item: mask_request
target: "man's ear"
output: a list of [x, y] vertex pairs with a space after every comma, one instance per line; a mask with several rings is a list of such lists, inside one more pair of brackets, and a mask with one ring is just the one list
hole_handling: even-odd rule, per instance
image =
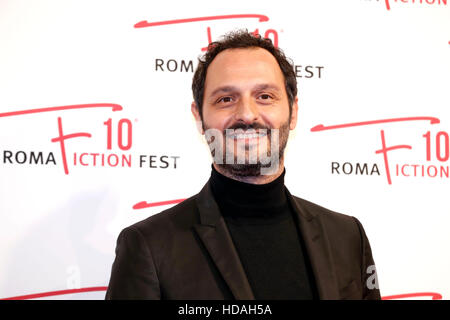
[[296, 96], [292, 106], [292, 110], [290, 124], [290, 130], [294, 130], [297, 124], [298, 116], [298, 97]]
[[191, 111], [195, 119], [197, 127], [197, 129], [199, 132], [199, 133], [203, 135], [204, 133], [202, 120], [197, 106], [195, 102], [192, 102], [191, 105]]

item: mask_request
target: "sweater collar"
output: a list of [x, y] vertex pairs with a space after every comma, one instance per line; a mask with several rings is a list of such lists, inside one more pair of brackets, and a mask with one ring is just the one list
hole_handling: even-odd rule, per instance
[[255, 184], [247, 183], [232, 179], [221, 174], [212, 165], [211, 178], [211, 188], [217, 203], [223, 215], [240, 216], [270, 216], [279, 211], [287, 205], [287, 200], [284, 183], [285, 168], [281, 175], [271, 182], [266, 184]]

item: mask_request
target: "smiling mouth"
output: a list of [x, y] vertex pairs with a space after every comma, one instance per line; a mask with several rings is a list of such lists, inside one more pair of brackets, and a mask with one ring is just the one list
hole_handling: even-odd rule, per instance
[[242, 139], [249, 140], [255, 140], [261, 138], [263, 138], [267, 136], [267, 132], [253, 132], [249, 133], [236, 133], [228, 134], [226, 137], [230, 139], [237, 140], [244, 140]]

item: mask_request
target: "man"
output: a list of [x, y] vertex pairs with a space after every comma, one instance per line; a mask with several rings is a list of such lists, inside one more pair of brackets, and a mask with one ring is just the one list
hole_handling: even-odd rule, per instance
[[270, 40], [240, 31], [226, 35], [221, 41], [212, 43], [198, 66], [193, 79], [194, 100], [191, 109], [201, 132], [206, 136], [213, 158], [211, 177], [198, 194], [171, 208], [124, 229], [119, 236], [109, 287], [106, 295], [107, 299], [375, 299], [380, 298], [370, 246], [362, 226], [356, 218], [336, 213], [290, 194], [284, 185], [284, 151], [290, 130], [296, 127], [298, 110], [297, 85], [293, 68], [282, 52], [273, 46]]

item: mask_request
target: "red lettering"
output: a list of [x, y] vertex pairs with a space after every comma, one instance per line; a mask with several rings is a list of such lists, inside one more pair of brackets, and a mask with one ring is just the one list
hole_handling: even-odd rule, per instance
[[385, 137], [384, 134], [384, 130], [381, 130], [381, 135], [382, 147], [381, 149], [376, 151], [376, 154], [381, 153], [383, 154], [387, 178], [388, 180], [388, 184], [392, 184], [389, 167], [387, 152], [398, 149], [404, 149], [402, 148], [408, 149], [412, 149], [412, 147], [408, 145], [398, 145], [396, 146], [386, 147]]
[[274, 47], [278, 48], [278, 34], [276, 30], [272, 29], [267, 29], [264, 36], [265, 38], [269, 38], [270, 34], [274, 35], [273, 36], [273, 43]]
[[210, 27], [207, 27], [207, 34], [208, 42], [208, 46], [204, 47], [200, 50], [205, 51], [206, 51], [210, 48], [210, 44], [212, 43], [211, 31]]
[[404, 176], [409, 176], [409, 174], [406, 174], [404, 171], [405, 166], [406, 166], [408, 165], [403, 165], [401, 171]]
[[96, 104], [90, 104], [72, 105], [62, 106], [43, 108], [32, 109], [16, 111], [10, 112], [0, 113], [0, 117], [4, 117], [21, 115], [37, 113], [49, 112], [67, 110], [79, 109], [92, 108], [111, 108], [113, 112], [118, 111], [122, 111], [123, 107], [117, 104], [103, 103], [98, 103]]
[[390, 5], [389, 0], [385, 0], [385, 3], [387, 10], [390, 10]]
[[88, 166], [88, 164], [83, 162], [83, 158], [85, 155], [89, 155], [86, 153], [82, 153], [80, 156], [80, 164], [84, 166]]
[[[65, 174], [68, 175], [69, 173], [66, 156], [65, 145], [65, 140], [80, 137], [91, 137], [91, 134], [82, 132], [65, 135], [63, 133], [62, 122], [61, 117], [58, 117], [58, 128], [59, 136], [55, 138], [51, 139], [51, 142], [59, 142], [60, 144], [61, 153], [63, 162], [64, 170]], [[81, 163], [81, 159], [80, 157], [80, 161]]]
[[359, 126], [363, 126], [376, 124], [396, 122], [415, 121], [430, 121], [430, 124], [439, 124], [440, 120], [435, 117], [407, 117], [403, 118], [397, 118], [387, 119], [375, 120], [359, 122], [343, 124], [327, 126], [325, 126], [322, 124], [317, 125], [310, 129], [311, 132], [315, 132], [320, 131], [336, 129], [351, 127]]
[[138, 203], [136, 203], [133, 207], [133, 209], [142, 209], [150, 207], [159, 206], [165, 205], [174, 204], [184, 201], [186, 199], [175, 199], [177, 200], [160, 201], [162, 202], [147, 203], [146, 201], [142, 201]]
[[420, 292], [418, 293], [414, 293], [402, 294], [387, 296], [382, 297], [382, 301], [383, 300], [400, 299], [418, 297], [431, 297], [433, 301], [434, 300], [440, 300], [442, 299], [442, 295], [438, 293], [432, 292]]
[[141, 28], [157, 26], [175, 24], [187, 23], [203, 21], [217, 20], [232, 19], [253, 18], [257, 18], [261, 22], [265, 22], [269, 20], [268, 16], [257, 14], [237, 14], [235, 15], [224, 15], [214, 16], [202, 17], [182, 19], [170, 20], [166, 21], [154, 22], [149, 22], [145, 20], [139, 22], [134, 25], [135, 28]]

